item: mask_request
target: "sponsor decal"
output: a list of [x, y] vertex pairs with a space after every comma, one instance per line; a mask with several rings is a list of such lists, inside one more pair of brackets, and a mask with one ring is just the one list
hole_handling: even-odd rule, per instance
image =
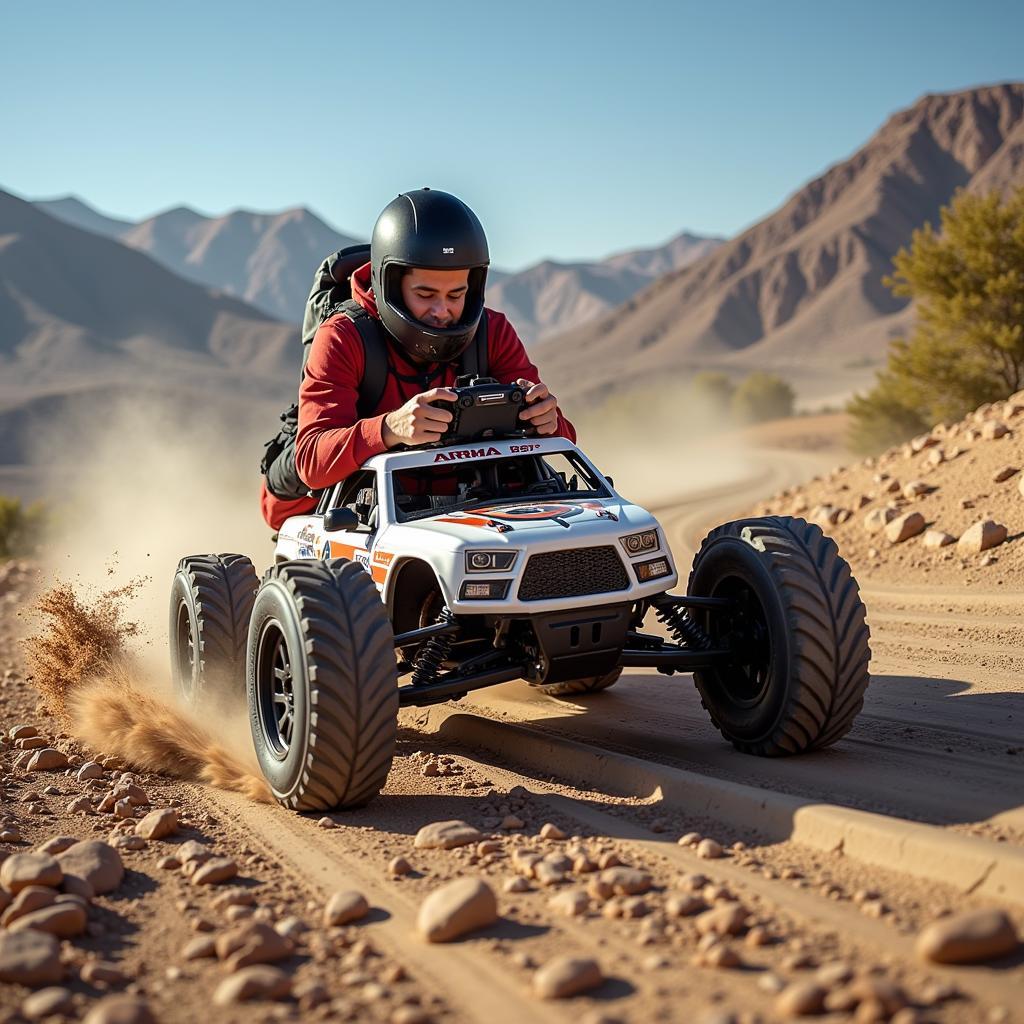
[[355, 549], [354, 554], [354, 560], [363, 567], [366, 572], [372, 574], [370, 563], [370, 556], [367, 551], [360, 549]]
[[321, 556], [322, 559], [326, 560], [332, 557], [332, 546], [330, 542], [326, 541], [323, 548]]
[[373, 555], [373, 559], [374, 563], [385, 566], [385, 567], [390, 565], [394, 558], [394, 554], [393, 553], [381, 550], [376, 550]]
[[434, 463], [456, 461], [467, 459], [478, 459], [501, 454], [497, 448], [492, 446], [487, 448], [456, 450], [448, 452], [438, 452], [434, 459]]
[[599, 504], [590, 501], [577, 504], [545, 503], [517, 505], [475, 509], [470, 512], [454, 512], [448, 516], [438, 517], [437, 522], [448, 522], [477, 527], [489, 527], [504, 533], [512, 529], [511, 523], [544, 520], [553, 521], [566, 528], [570, 526], [566, 520], [590, 511], [599, 518], [607, 518], [617, 521], [617, 517]]

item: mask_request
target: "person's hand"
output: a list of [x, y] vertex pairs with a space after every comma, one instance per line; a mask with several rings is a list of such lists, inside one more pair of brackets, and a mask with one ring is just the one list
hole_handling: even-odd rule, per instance
[[519, 379], [514, 382], [524, 390], [526, 406], [520, 413], [520, 418], [534, 428], [538, 435], [554, 435], [558, 427], [557, 400], [549, 391], [546, 385], [540, 382], [534, 383], [524, 379]]
[[430, 403], [439, 400], [455, 402], [456, 396], [452, 390], [445, 388], [436, 388], [414, 396], [399, 408], [386, 415], [383, 422], [382, 437], [387, 448], [391, 449], [400, 444], [417, 445], [437, 441], [453, 419], [453, 413], [449, 409], [433, 407]]

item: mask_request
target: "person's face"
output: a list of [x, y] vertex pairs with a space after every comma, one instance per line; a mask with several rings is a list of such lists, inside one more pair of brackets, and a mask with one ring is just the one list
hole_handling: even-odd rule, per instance
[[462, 318], [468, 286], [469, 269], [439, 270], [420, 268], [412, 268], [405, 273], [401, 281], [402, 301], [412, 317], [429, 326], [446, 328], [452, 326]]

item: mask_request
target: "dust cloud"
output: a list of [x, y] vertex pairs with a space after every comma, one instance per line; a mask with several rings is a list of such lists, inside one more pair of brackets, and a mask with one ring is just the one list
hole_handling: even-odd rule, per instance
[[223, 551], [249, 554], [260, 571], [271, 556], [270, 533], [259, 515], [257, 466], [263, 438], [233, 432], [225, 421], [168, 404], [124, 403], [84, 430], [81, 424], [55, 424], [52, 433], [38, 439], [40, 452], [61, 451], [62, 469], [54, 474], [53, 492], [59, 512], [42, 564], [51, 585], [37, 602], [42, 626], [25, 643], [26, 657], [38, 689], [73, 734], [96, 751], [115, 756], [138, 768], [210, 783], [260, 799], [270, 798], [253, 755], [244, 703], [238, 700], [203, 709], [202, 720], [173, 697], [167, 640], [169, 588], [179, 559], [189, 554]]

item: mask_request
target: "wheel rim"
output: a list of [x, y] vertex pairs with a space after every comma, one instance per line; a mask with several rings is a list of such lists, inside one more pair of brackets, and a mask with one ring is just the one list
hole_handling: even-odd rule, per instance
[[177, 679], [180, 693], [187, 700], [191, 700], [194, 692], [195, 682], [196, 648], [194, 633], [188, 607], [183, 601], [178, 606], [176, 625]]
[[714, 647], [725, 647], [741, 653], [744, 660], [716, 669], [715, 676], [727, 700], [737, 708], [747, 709], [755, 707], [764, 700], [770, 685], [772, 654], [771, 635], [765, 610], [757, 594], [748, 582], [739, 577], [731, 576], [723, 579], [715, 586], [713, 596], [728, 598], [733, 607], [714, 616], [712, 634]]
[[294, 676], [290, 654], [285, 636], [276, 621], [271, 620], [264, 626], [259, 645], [256, 668], [256, 683], [260, 724], [268, 748], [276, 759], [282, 760], [286, 758], [294, 740], [295, 720], [295, 705]]

